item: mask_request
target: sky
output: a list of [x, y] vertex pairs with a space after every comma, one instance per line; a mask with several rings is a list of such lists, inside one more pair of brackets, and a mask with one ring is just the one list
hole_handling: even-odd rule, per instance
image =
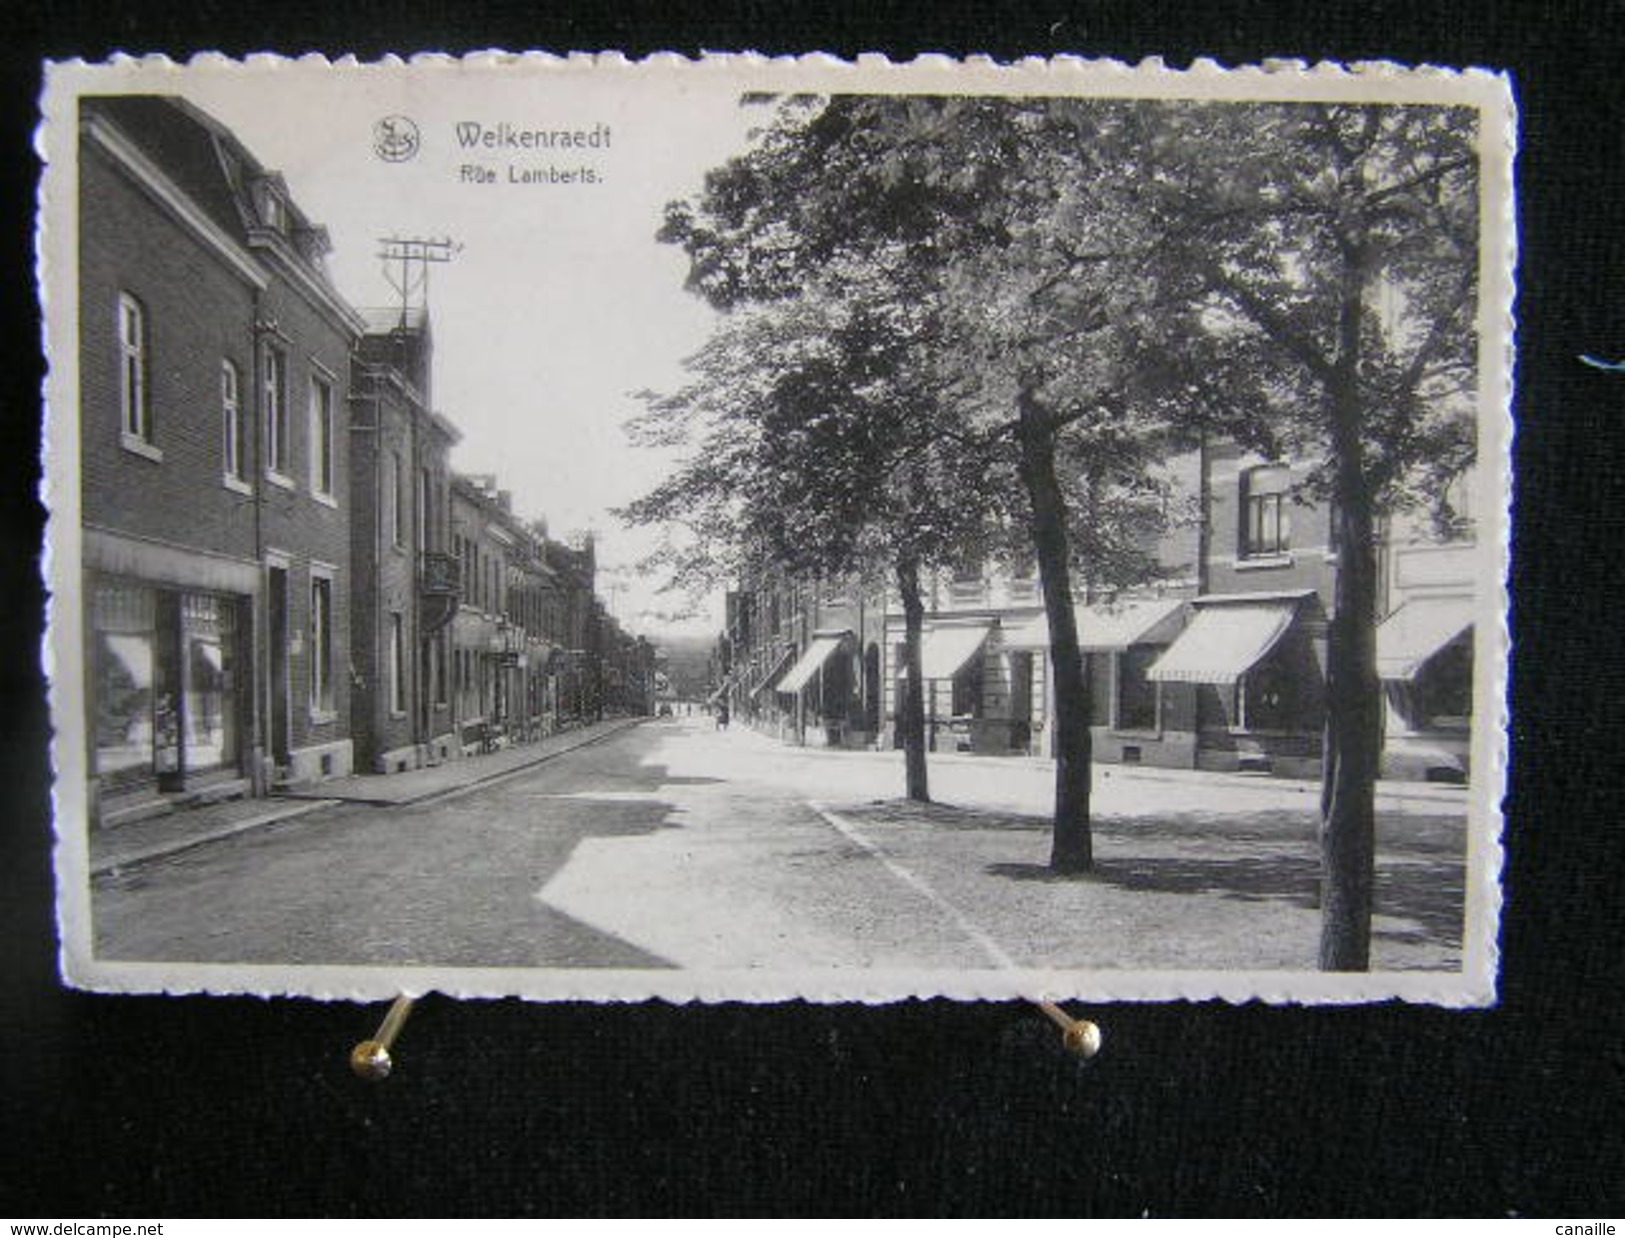
[[[438, 73], [384, 76], [375, 69], [317, 72], [285, 64], [190, 76], [181, 93], [232, 129], [262, 164], [283, 174], [296, 205], [332, 235], [329, 269], [340, 291], [356, 306], [397, 304], [377, 255], [381, 236], [449, 238], [459, 247], [452, 262], [432, 269], [429, 298], [435, 345], [433, 403], [464, 433], [452, 463], [464, 473], [494, 473], [526, 518], [544, 517], [557, 538], [591, 528], [598, 536], [599, 592], [621, 623], [634, 633], [715, 633], [721, 625], [717, 598], [678, 620], [688, 601], [635, 567], [656, 542], [653, 530], [626, 530], [609, 512], [649, 489], [670, 469], [673, 457], [630, 444], [623, 424], [641, 409], [634, 391], [669, 391], [682, 382], [681, 360], [705, 341], [716, 316], [682, 286], [687, 267], [681, 250], [654, 240], [666, 202], [697, 192], [707, 171], [744, 147], [762, 109], [739, 106], [737, 84], [696, 75], [685, 88], [644, 89], [634, 76], [564, 67], [552, 75], [502, 75], [452, 63]], [[413, 158], [389, 163], [374, 153], [374, 126], [384, 116], [407, 116], [421, 138]], [[521, 131], [598, 133], [598, 145], [577, 148], [508, 146], [499, 126]], [[497, 148], [462, 144], [471, 123], [499, 133]], [[572, 182], [523, 182], [523, 178], [576, 172]]]

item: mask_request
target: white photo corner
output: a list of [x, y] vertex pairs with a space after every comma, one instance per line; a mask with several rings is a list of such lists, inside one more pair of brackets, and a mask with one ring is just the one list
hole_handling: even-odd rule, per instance
[[1508, 81], [1492, 72], [1375, 65], [1176, 70], [1062, 58], [1017, 62], [487, 55], [366, 65], [268, 57], [50, 64], [42, 106], [39, 271], [49, 365], [45, 443], [56, 866], [64, 980], [95, 991], [253, 993], [375, 1000], [400, 993], [599, 1000], [1199, 999], [1483, 1005], [1495, 1001], [1505, 772], [1515, 123]]

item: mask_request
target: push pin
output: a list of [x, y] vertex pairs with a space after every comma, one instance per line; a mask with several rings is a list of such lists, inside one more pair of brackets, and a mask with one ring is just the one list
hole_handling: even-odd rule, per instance
[[374, 1082], [383, 1080], [390, 1074], [393, 1066], [390, 1051], [414, 1005], [414, 998], [402, 994], [394, 1000], [373, 1038], [358, 1043], [351, 1052], [349, 1061], [352, 1071], [362, 1078]]
[[1035, 1000], [1034, 1004], [1053, 1022], [1061, 1029], [1063, 1045], [1067, 1051], [1085, 1060], [1093, 1058], [1101, 1049], [1102, 1037], [1098, 1025], [1090, 1021], [1075, 1019], [1053, 1002], [1045, 1000]]

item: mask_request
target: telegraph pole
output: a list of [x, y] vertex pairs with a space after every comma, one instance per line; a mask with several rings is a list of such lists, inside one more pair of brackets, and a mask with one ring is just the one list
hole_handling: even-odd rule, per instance
[[431, 267], [437, 264], [449, 263], [463, 247], [449, 238], [386, 237], [379, 240], [380, 249], [377, 256], [383, 264], [384, 274], [400, 299], [400, 326], [406, 327], [410, 309], [415, 306], [427, 309]]

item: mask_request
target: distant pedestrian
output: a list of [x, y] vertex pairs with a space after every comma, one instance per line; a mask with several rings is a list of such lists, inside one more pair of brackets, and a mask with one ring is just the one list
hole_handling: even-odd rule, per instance
[[716, 728], [719, 730], [725, 730], [728, 728], [730, 717], [728, 706], [724, 703], [719, 703], [716, 714]]

